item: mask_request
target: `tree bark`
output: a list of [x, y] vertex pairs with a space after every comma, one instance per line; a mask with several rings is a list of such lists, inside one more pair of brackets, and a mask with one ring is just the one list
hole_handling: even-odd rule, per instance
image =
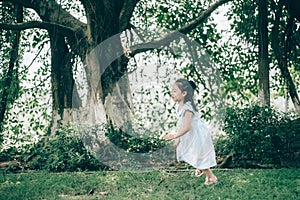
[[55, 28], [49, 31], [51, 51], [51, 76], [52, 98], [52, 121], [51, 134], [54, 134], [59, 127], [62, 119], [64, 123], [68, 123], [70, 119], [66, 119], [64, 115], [64, 109], [77, 109], [81, 106], [81, 102], [75, 83], [73, 76], [73, 71], [72, 55], [69, 51], [64, 36], [59, 33]]
[[269, 75], [269, 71], [268, 50], [268, 32], [267, 28], [268, 24], [268, 20], [267, 15], [268, 15], [267, 6], [267, 0], [260, 0], [258, 5], [259, 9], [259, 23], [258, 27], [259, 41], [259, 58], [258, 62], [259, 84], [259, 91], [258, 93], [261, 106], [262, 105], [266, 105], [270, 106], [270, 96]]

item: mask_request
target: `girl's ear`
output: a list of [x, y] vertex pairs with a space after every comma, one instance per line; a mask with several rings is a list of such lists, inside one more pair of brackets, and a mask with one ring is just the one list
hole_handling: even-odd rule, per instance
[[186, 96], [187, 94], [186, 90], [185, 92], [184, 90], [182, 93], [183, 96]]

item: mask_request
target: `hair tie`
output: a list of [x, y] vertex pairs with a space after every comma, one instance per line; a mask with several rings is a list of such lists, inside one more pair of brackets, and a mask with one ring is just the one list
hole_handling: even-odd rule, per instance
[[192, 81], [188, 81], [191, 86], [193, 90], [197, 90], [195, 89], [197, 88], [195, 83]]

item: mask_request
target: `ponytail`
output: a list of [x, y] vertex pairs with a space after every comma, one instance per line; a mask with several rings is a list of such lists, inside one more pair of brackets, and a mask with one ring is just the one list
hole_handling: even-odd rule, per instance
[[196, 84], [192, 81], [189, 81], [185, 79], [179, 79], [174, 83], [177, 83], [177, 85], [182, 92], [184, 92], [184, 90], [187, 94], [184, 98], [184, 103], [188, 102], [189, 101], [190, 101], [194, 110], [197, 111], [197, 109], [193, 99], [194, 95], [194, 92], [196, 88]]

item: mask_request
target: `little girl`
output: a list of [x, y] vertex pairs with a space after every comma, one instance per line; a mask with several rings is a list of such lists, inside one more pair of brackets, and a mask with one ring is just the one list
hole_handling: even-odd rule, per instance
[[173, 101], [177, 103], [176, 110], [180, 125], [179, 130], [176, 134], [168, 134], [163, 137], [166, 140], [173, 140], [178, 138], [179, 142], [176, 149], [176, 156], [178, 161], [184, 161], [196, 168], [195, 176], [200, 176], [204, 173], [206, 176], [205, 181], [205, 185], [217, 183], [217, 177], [213, 173], [210, 168], [217, 164], [215, 158], [215, 152], [211, 136], [206, 125], [204, 121], [200, 118], [195, 106], [193, 99], [194, 93], [196, 86], [194, 82], [183, 79], [179, 79], [174, 83], [172, 91], [172, 97]]

